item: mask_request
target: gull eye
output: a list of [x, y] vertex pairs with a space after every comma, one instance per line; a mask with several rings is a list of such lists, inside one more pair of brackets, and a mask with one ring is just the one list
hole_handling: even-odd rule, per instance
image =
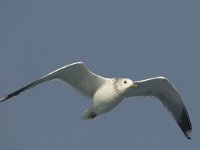
[[125, 84], [128, 82], [125, 80], [124, 83]]

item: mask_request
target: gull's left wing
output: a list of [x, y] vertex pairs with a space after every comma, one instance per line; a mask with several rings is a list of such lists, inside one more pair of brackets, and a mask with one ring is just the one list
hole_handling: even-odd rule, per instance
[[163, 77], [154, 77], [156, 78], [152, 78], [144, 80], [139, 81], [135, 81], [134, 84], [137, 85], [137, 88], [132, 89], [130, 88], [127, 92], [127, 97], [138, 96], [152, 96], [156, 97], [162, 102], [165, 107], [167, 107], [168, 111], [171, 112], [174, 118], [181, 129], [185, 135], [188, 139], [191, 139], [192, 126], [190, 120], [188, 113], [185, 106], [182, 101], [181, 97], [174, 86], [165, 78]]

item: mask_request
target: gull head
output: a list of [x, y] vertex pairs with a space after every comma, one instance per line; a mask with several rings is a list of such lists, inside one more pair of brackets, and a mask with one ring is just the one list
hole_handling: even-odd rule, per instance
[[119, 93], [125, 93], [128, 89], [137, 87], [137, 86], [131, 79], [125, 78], [115, 78], [115, 83], [114, 81], [115, 88], [119, 91], [121, 92]]

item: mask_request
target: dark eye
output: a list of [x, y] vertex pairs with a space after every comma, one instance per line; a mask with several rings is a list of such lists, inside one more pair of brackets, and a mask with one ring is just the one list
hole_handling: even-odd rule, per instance
[[128, 81], [124, 81], [124, 84], [128, 83], [126, 82]]

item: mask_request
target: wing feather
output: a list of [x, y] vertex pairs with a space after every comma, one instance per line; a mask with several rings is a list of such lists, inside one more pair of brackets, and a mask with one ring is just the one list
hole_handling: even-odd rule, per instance
[[93, 73], [82, 63], [76, 63], [76, 65], [66, 66], [62, 68], [57, 71], [57, 78], [61, 79], [60, 80], [65, 82], [69, 84], [80, 92], [87, 96], [92, 97], [93, 95], [100, 86], [105, 83], [108, 79], [100, 76]]
[[4, 97], [0, 98], [0, 102], [4, 101], [18, 95], [23, 92], [40, 84], [47, 81], [55, 79], [59, 79], [67, 83], [79, 91], [87, 96], [92, 97], [95, 92], [107, 79], [108, 78], [104, 78], [93, 73], [88, 69], [86, 67], [82, 62], [75, 62], [77, 63], [70, 64], [56, 70], [31, 83], [22, 88], [11, 93]]

